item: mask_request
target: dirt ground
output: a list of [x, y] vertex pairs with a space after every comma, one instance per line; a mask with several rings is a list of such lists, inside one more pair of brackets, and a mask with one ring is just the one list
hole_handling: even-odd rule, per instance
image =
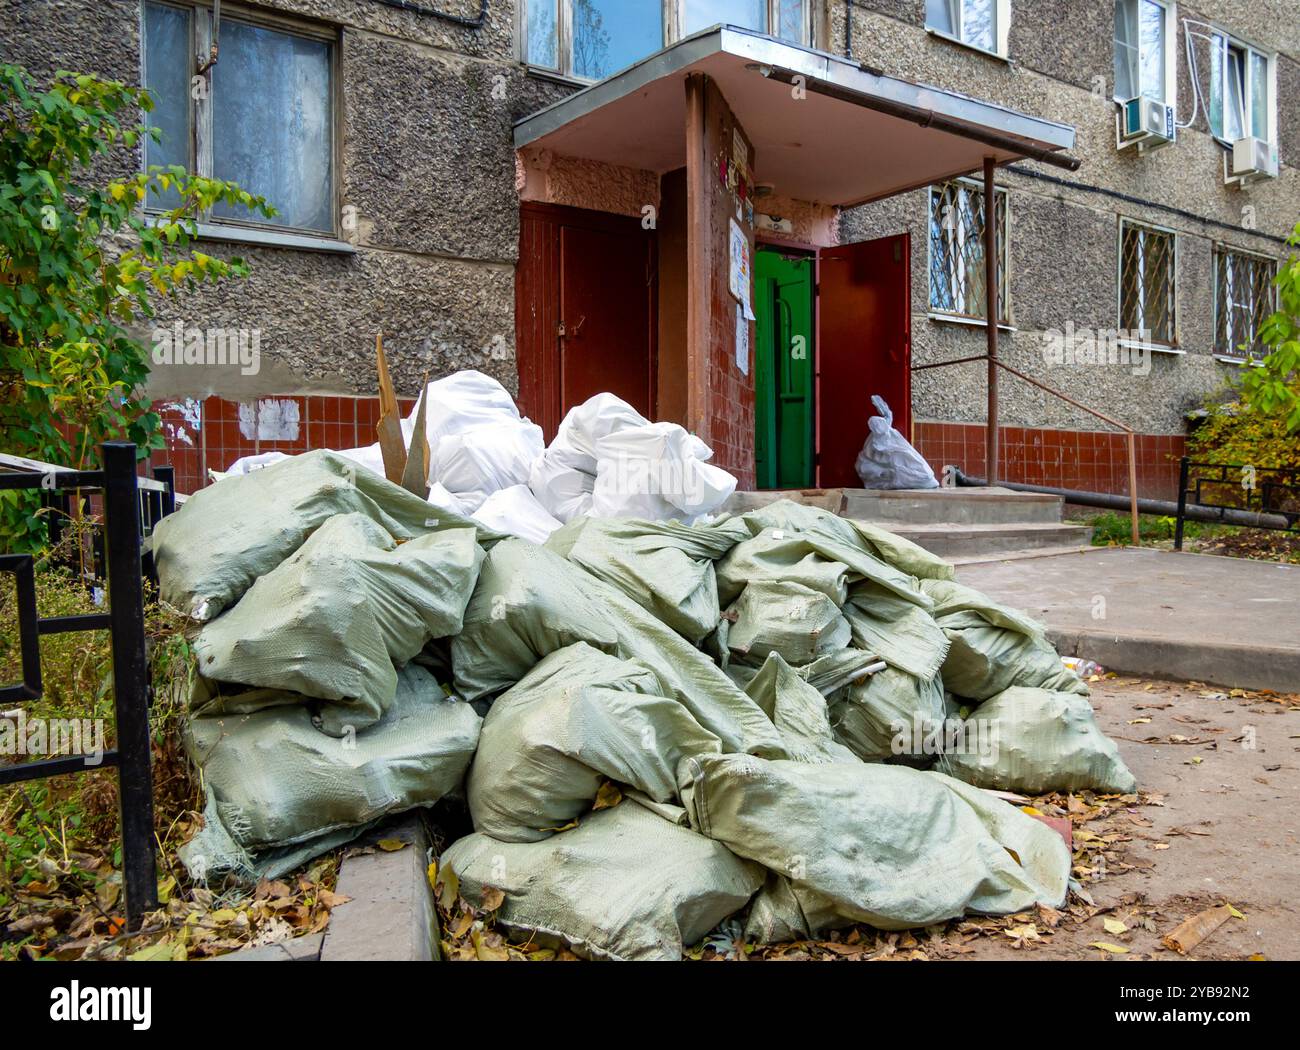
[[[1186, 956], [1190, 959], [1300, 959], [1300, 697], [1285, 698], [1194, 684], [1119, 678], [1091, 683], [1099, 724], [1116, 742], [1141, 788], [1137, 805], [1103, 806], [1091, 820], [1078, 798], [1073, 806], [1076, 875], [1098, 911], [1075, 898], [1053, 928], [1054, 915], [1021, 917], [1021, 922], [1002, 920], [967, 941], [965, 958], [1101, 959], [1114, 961], [1181, 958], [1160, 940], [1187, 917], [1227, 902], [1245, 917], [1231, 918]], [[1094, 941], [1128, 949], [1122, 954], [1090, 946]], [[1107, 920], [1125, 925], [1124, 932], [1108, 932]], [[1103, 878], [1089, 878], [1088, 869], [1105, 873]]]

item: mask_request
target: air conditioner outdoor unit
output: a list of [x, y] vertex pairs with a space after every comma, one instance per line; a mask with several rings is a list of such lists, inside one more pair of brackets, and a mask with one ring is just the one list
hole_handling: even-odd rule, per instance
[[1174, 107], [1142, 96], [1122, 102], [1118, 118], [1118, 148], [1123, 149], [1136, 144], [1143, 151], [1173, 142], [1175, 138]]
[[1275, 146], [1264, 140], [1254, 137], [1247, 137], [1236, 141], [1233, 146], [1229, 166], [1229, 181], [1248, 182], [1268, 178], [1277, 178], [1279, 169], [1278, 153]]

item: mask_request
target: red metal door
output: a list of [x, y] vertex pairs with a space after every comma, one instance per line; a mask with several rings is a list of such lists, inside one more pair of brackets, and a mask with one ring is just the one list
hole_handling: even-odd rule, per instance
[[619, 396], [648, 418], [653, 418], [653, 364], [657, 321], [651, 309], [654, 299], [653, 240], [638, 225], [635, 233], [566, 224], [560, 230], [560, 395], [564, 411], [606, 390]]
[[821, 250], [818, 263], [817, 407], [817, 477], [820, 487], [861, 487], [853, 464], [868, 435], [868, 419], [875, 414], [870, 398], [881, 394], [893, 412], [894, 427], [910, 440], [911, 400], [910, 375], [910, 321], [911, 317], [910, 234], [904, 234]]

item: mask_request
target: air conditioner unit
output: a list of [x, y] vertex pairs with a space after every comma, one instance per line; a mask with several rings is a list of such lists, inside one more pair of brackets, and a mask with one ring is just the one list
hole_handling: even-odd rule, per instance
[[1137, 144], [1142, 151], [1171, 143], [1175, 138], [1175, 119], [1173, 106], [1145, 97], [1139, 97], [1123, 102], [1117, 119], [1117, 144], [1120, 150]]
[[1276, 146], [1264, 140], [1254, 137], [1247, 137], [1234, 142], [1229, 163], [1229, 181], [1236, 181], [1244, 183], [1278, 176], [1279, 168], [1278, 152]]

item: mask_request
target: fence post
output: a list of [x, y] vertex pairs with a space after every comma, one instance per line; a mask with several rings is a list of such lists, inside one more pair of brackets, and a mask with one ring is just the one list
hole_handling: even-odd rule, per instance
[[157, 907], [157, 889], [151, 771], [151, 745], [148, 702], [149, 674], [146, 655], [141, 566], [140, 510], [135, 444], [109, 441], [101, 446], [104, 475], [105, 540], [117, 744], [123, 882], [128, 926], [137, 928], [144, 913]]
[[1187, 492], [1189, 481], [1189, 472], [1190, 462], [1189, 457], [1183, 456], [1180, 460], [1180, 469], [1178, 507], [1175, 530], [1174, 549], [1179, 552], [1183, 549], [1184, 535], [1184, 526], [1187, 503]]

